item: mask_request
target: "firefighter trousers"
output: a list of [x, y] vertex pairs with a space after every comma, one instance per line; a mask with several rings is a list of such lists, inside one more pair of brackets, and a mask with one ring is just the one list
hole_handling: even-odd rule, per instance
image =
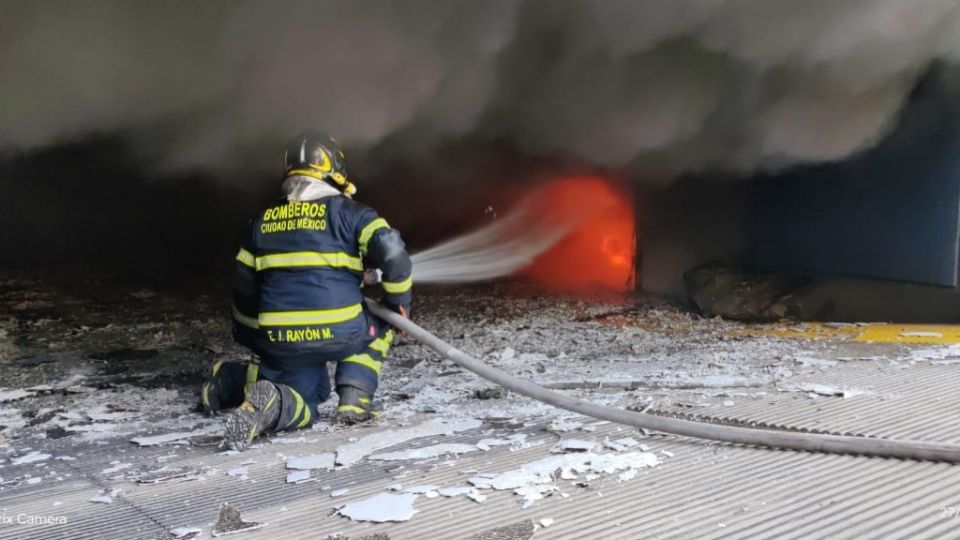
[[288, 356], [273, 355], [261, 358], [261, 363], [218, 362], [213, 366], [215, 385], [219, 390], [220, 409], [234, 408], [243, 403], [246, 389], [259, 380], [267, 380], [277, 385], [281, 395], [281, 415], [275, 431], [303, 428], [312, 424], [316, 419], [318, 406], [329, 398], [332, 389], [327, 363], [336, 362], [336, 372], [334, 378], [336, 386], [354, 386], [372, 395], [377, 391], [380, 373], [395, 334], [385, 323], [373, 328], [374, 336], [351, 347], [332, 352], [314, 353], [300, 353]]

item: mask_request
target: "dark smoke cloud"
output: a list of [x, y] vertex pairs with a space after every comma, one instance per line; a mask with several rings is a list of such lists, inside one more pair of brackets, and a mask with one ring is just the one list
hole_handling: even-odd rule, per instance
[[506, 141], [524, 153], [558, 155], [607, 167], [672, 177], [685, 172], [708, 170], [742, 171], [803, 161], [839, 159], [874, 142], [888, 129], [915, 82], [933, 59], [950, 58], [960, 50], [960, 0], [778, 0], [474, 1], [173, 1], [4, 1], [0, 27], [0, 147], [30, 149], [94, 132], [127, 132], [140, 149], [168, 167], [222, 169], [305, 126], [325, 128], [353, 149], [400, 148], [425, 154], [447, 141], [467, 139]]

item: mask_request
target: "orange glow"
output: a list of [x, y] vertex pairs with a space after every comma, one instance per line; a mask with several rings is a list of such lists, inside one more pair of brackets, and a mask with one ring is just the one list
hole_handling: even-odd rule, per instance
[[540, 202], [535, 206], [543, 216], [558, 222], [575, 224], [573, 230], [549, 250], [539, 256], [519, 274], [556, 289], [571, 292], [580, 292], [598, 290], [628, 291], [634, 288], [636, 242], [635, 237], [635, 215], [631, 195], [601, 177], [575, 177], [559, 180], [538, 187], [528, 194]]

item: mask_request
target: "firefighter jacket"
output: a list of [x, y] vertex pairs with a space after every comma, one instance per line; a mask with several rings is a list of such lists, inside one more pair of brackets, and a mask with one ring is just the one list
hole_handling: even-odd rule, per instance
[[336, 195], [305, 201], [283, 200], [267, 208], [252, 220], [236, 257], [233, 299], [234, 338], [261, 355], [295, 355], [301, 353], [334, 351], [374, 337], [373, 316], [365, 310], [360, 286], [365, 268], [381, 269], [385, 304], [395, 309], [400, 306], [408, 307], [411, 300], [412, 266], [399, 234], [371, 208], [344, 196]]

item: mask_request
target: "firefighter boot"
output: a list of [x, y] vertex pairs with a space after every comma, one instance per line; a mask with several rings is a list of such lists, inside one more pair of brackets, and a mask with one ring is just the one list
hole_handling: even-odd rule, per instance
[[260, 380], [250, 387], [246, 394], [246, 399], [239, 407], [228, 414], [225, 421], [225, 437], [228, 444], [232, 449], [239, 451], [245, 450], [257, 436], [275, 427], [279, 420], [281, 409], [281, 394], [277, 387], [268, 380]]
[[213, 416], [220, 412], [223, 408], [221, 404], [220, 395], [220, 391], [216, 374], [207, 381], [203, 383], [201, 390], [201, 405], [204, 413], [209, 416]]
[[373, 401], [373, 396], [364, 390], [353, 386], [342, 385], [337, 387], [337, 392], [339, 396], [339, 404], [331, 422], [337, 424], [351, 425], [368, 421], [380, 416], [382, 412], [382, 405], [377, 401]]
[[[228, 362], [220, 360], [214, 364], [210, 375], [201, 388], [201, 408], [207, 415], [212, 416], [225, 410], [237, 407], [244, 401], [244, 385], [246, 381], [255, 382], [258, 368], [257, 364], [247, 363]], [[252, 374], [253, 379], [249, 379]]]

